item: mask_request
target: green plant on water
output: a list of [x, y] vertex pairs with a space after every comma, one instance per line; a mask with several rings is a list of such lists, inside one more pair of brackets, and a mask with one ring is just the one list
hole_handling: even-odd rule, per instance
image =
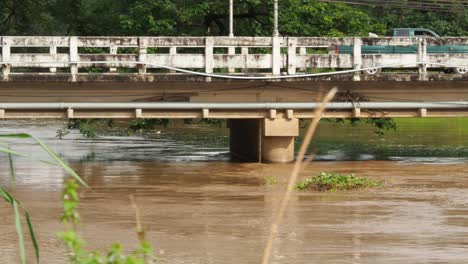
[[272, 176], [266, 176], [265, 179], [265, 185], [268, 186], [274, 185], [278, 183], [278, 181], [276, 177]]
[[138, 120], [133, 120], [129, 122], [128, 126], [130, 130], [134, 132], [138, 132], [142, 133], [147, 131], [153, 129], [153, 127], [157, 125], [161, 125], [165, 127], [169, 124], [170, 120], [168, 119], [136, 119]]
[[68, 129], [78, 129], [81, 135], [88, 138], [93, 138], [97, 136], [97, 132], [96, 123], [100, 120], [96, 119], [71, 119], [68, 125]]
[[58, 129], [56, 132], [56, 137], [60, 139], [61, 140], [67, 135], [70, 133], [70, 132], [71, 131], [66, 128], [61, 128], [63, 129]]
[[368, 188], [381, 186], [381, 182], [376, 181], [368, 178], [355, 176], [354, 174], [345, 175], [322, 172], [319, 175], [311, 178], [307, 178], [300, 182], [296, 184], [296, 189], [301, 191], [311, 189], [315, 189], [319, 191], [328, 191], [347, 190]]
[[145, 235], [139, 236], [140, 242], [137, 249], [130, 254], [127, 255], [122, 253], [122, 248], [120, 244], [113, 244], [110, 250], [104, 254], [97, 251], [89, 251], [84, 249], [85, 241], [78, 235], [76, 231], [80, 218], [77, 208], [79, 201], [78, 189], [79, 185], [74, 180], [70, 180], [65, 184], [63, 196], [63, 203], [64, 211], [61, 220], [65, 225], [67, 230], [59, 233], [58, 236], [65, 244], [69, 252], [69, 261], [73, 264], [92, 264], [96, 263], [111, 264], [142, 264], [155, 263], [156, 259], [153, 248], [144, 238]]

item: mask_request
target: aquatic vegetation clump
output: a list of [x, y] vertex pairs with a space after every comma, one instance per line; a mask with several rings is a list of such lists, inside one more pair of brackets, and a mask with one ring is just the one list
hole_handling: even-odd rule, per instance
[[322, 172], [319, 175], [311, 178], [307, 178], [300, 182], [296, 185], [296, 189], [301, 191], [311, 189], [315, 189], [319, 191], [332, 191], [343, 190], [362, 189], [381, 186], [381, 182], [376, 181], [368, 178], [355, 176], [354, 174], [345, 175]]
[[276, 177], [272, 176], [266, 176], [265, 179], [265, 184], [266, 186], [270, 186], [274, 185], [278, 183], [278, 179]]

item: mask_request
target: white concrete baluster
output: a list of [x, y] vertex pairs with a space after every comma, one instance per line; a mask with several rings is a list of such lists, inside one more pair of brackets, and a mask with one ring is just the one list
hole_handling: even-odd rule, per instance
[[147, 69], [147, 65], [145, 64], [147, 61], [147, 43], [145, 38], [141, 37], [140, 37], [138, 42], [139, 44], [139, 55], [138, 60], [141, 64], [138, 65], [138, 70], [139, 74], [146, 74]]
[[[418, 43], [418, 61], [421, 62], [427, 62], [427, 40], [424, 38], [419, 38]], [[420, 78], [422, 80], [426, 80], [427, 78], [427, 64], [420, 64], [418, 65]]]
[[70, 71], [72, 78], [72, 82], [76, 82], [77, 81], [78, 69], [79, 58], [78, 51], [78, 37], [70, 37], [69, 40], [69, 57], [70, 67]]
[[[49, 52], [53, 61], [57, 61], [57, 55], [56, 57], [57, 52], [57, 48], [56, 46], [52, 46], [48, 49], [50, 49]], [[57, 68], [53, 67], [52, 67], [48, 70], [52, 73], [56, 73], [57, 72]]]
[[288, 74], [292, 75], [295, 74], [296, 74], [296, 65], [297, 65], [296, 61], [296, 57], [297, 51], [296, 53], [297, 45], [297, 38], [293, 38], [291, 37], [289, 38], [288, 39]]
[[[353, 38], [353, 69], [358, 70], [360, 70], [362, 67], [362, 40], [359, 38]], [[360, 81], [361, 77], [360, 76], [360, 71], [356, 71], [354, 74], [353, 79], [355, 81]]]
[[[205, 44], [205, 72], [210, 74], [213, 73], [214, 65], [214, 38], [212, 37], [206, 37]], [[210, 79], [212, 78], [207, 78], [208, 81], [212, 80]]]
[[[113, 55], [117, 55], [118, 51], [118, 47], [116, 46], [111, 46], [110, 49], [110, 54]], [[115, 73], [116, 71], [117, 73], [117, 68], [116, 68], [112, 67], [114, 68], [109, 68], [109, 72]]]
[[[306, 47], [300, 47], [299, 49], [299, 53], [301, 56], [306, 55], [307, 55], [307, 52]], [[301, 72], [305, 72], [306, 70], [306, 68], [301, 67], [300, 70]]]
[[243, 73], [247, 73], [248, 71], [248, 59], [249, 51], [248, 47], [242, 47], [241, 49], [242, 61], [244, 62], [243, 65], [242, 71]]
[[11, 69], [10, 59], [11, 49], [11, 39], [8, 37], [3, 37], [2, 40], [2, 75], [4, 80], [8, 80]]
[[[232, 55], [235, 55], [235, 47], [228, 47], [228, 55], [231, 55], [230, 57], [235, 57], [233, 56]], [[235, 68], [229, 68], [228, 71], [230, 73], [235, 73]], [[230, 59], [229, 61], [231, 61]]]
[[272, 37], [272, 74], [275, 75], [280, 75], [281, 73], [281, 38], [277, 36], [273, 36], [275, 37]]
[[[177, 47], [170, 47], [169, 52], [169, 53], [172, 58], [171, 62], [172, 61], [175, 61], [174, 57], [177, 55]], [[170, 73], [176, 73], [178, 72], [174, 70], [170, 70]]]

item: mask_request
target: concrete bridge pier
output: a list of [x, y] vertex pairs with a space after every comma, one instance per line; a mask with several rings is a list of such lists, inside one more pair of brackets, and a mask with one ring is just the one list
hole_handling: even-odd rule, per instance
[[286, 118], [286, 116], [280, 113], [275, 118], [255, 119], [232, 119], [228, 122], [230, 130], [230, 149], [232, 157], [239, 160], [255, 162], [274, 163], [286, 163], [294, 161], [294, 138], [299, 135], [299, 122], [297, 118]]

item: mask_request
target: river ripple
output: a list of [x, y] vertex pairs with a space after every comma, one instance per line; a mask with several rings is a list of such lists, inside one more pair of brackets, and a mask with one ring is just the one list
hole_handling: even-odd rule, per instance
[[[164, 263], [259, 263], [274, 210], [282, 193], [291, 164], [269, 165], [250, 163], [234, 163], [229, 161], [226, 146], [191, 144], [168, 137], [149, 139], [134, 137], [105, 137], [92, 140], [80, 138], [76, 133], [61, 141], [54, 138], [58, 123], [46, 126], [21, 123], [2, 125], [0, 132], [24, 131], [33, 133], [47, 142], [71, 163], [73, 167], [91, 186], [92, 190], [82, 190], [80, 209], [82, 220], [79, 229], [91, 249], [107, 250], [111, 243], [119, 241], [130, 251], [136, 242], [134, 213], [129, 201], [129, 195], [135, 195], [142, 212], [142, 221], [150, 241], [156, 247], [158, 255]], [[396, 157], [392, 160], [376, 160], [354, 161], [338, 160], [314, 162], [302, 173], [302, 177], [315, 175], [321, 171], [351, 173], [384, 181], [385, 187], [373, 190], [337, 193], [297, 192], [292, 200], [274, 247], [273, 263], [465, 263], [468, 258], [468, 165], [463, 157]], [[60, 194], [65, 177], [63, 171], [24, 158], [15, 160], [18, 186], [15, 194], [31, 212], [38, 233], [43, 263], [65, 263], [66, 257], [64, 249], [54, 236], [63, 228], [58, 219], [61, 212]], [[0, 232], [3, 241], [0, 245], [0, 263], [18, 263], [17, 244], [5, 241], [17, 241], [10, 209], [5, 203], [0, 203]], [[31, 154], [37, 158], [48, 158], [33, 143], [16, 141], [14, 148]], [[265, 186], [265, 176], [278, 178], [278, 185]], [[1, 157], [0, 171], [7, 171], [6, 159]], [[5, 175], [1, 180], [5, 185], [8, 181]]]

